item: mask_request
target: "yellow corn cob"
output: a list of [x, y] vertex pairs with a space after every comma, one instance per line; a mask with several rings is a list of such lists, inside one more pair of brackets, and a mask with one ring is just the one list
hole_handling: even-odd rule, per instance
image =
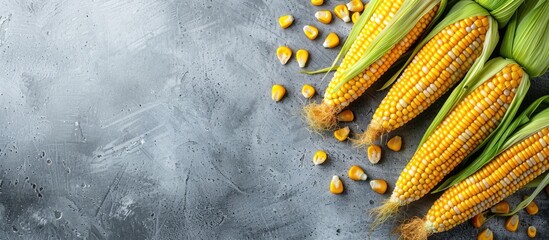
[[488, 16], [473, 16], [459, 21], [447, 27], [432, 38], [418, 53], [407, 67], [376, 110], [365, 134], [361, 135], [360, 142], [368, 145], [373, 143], [381, 134], [389, 132], [403, 125], [414, 118], [427, 108], [462, 78], [463, 78], [476, 59], [480, 56], [489, 26]]
[[546, 171], [549, 165], [549, 127], [545, 127], [508, 148], [478, 171], [463, 181], [447, 190], [433, 205], [423, 219], [415, 219], [401, 226], [400, 230], [404, 239], [426, 239], [430, 234], [446, 231], [489, 208], [509, 196]]
[[438, 5], [425, 14], [405, 37], [389, 51], [375, 62], [366, 68], [359, 74], [344, 84], [336, 90], [336, 86], [343, 80], [343, 72], [357, 63], [361, 56], [365, 55], [366, 51], [377, 36], [383, 31], [404, 2], [404, 0], [395, 0], [391, 1], [381, 1], [380, 5], [375, 11], [362, 29], [346, 54], [328, 86], [325, 92], [322, 104], [310, 104], [304, 108], [310, 127], [314, 130], [326, 130], [334, 128], [336, 123], [336, 114], [355, 100], [383, 74], [412, 45], [423, 32], [434, 17], [438, 9]]
[[382, 223], [397, 212], [399, 206], [404, 206], [418, 199], [426, 194], [431, 190], [451, 171], [489, 136], [496, 128], [504, 116], [522, 79], [523, 71], [517, 64], [513, 63], [506, 66], [467, 95], [448, 114], [443, 121], [419, 148], [400, 175], [390, 199], [382, 206], [374, 210], [377, 216], [376, 223]]

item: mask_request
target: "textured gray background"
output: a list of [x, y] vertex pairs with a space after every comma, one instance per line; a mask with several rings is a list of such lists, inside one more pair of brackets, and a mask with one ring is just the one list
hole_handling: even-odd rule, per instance
[[[351, 26], [336, 19], [328, 26], [317, 23], [313, 16], [318, 7], [312, 7], [308, 1], [272, 0], [216, 0], [154, 1], [150, 0], [74, 1], [2, 1], [0, 8], [0, 239], [260, 239], [286, 238], [291, 239], [377, 239], [396, 238], [389, 233], [395, 224], [387, 224], [380, 231], [369, 233], [367, 211], [388, 197], [372, 193], [367, 182], [352, 182], [346, 176], [347, 167], [356, 164], [363, 166], [371, 178], [384, 178], [392, 185], [417, 146], [417, 142], [441, 102], [396, 133], [404, 136], [405, 147], [400, 153], [385, 152], [381, 164], [370, 166], [363, 152], [352, 148], [349, 143], [337, 143], [329, 134], [324, 137], [309, 132], [300, 117], [300, 109], [306, 102], [299, 94], [302, 85], [309, 82], [321, 90], [328, 83], [319, 81], [323, 77], [298, 75], [297, 63], [292, 59], [287, 66], [280, 66], [274, 54], [279, 45], [286, 44], [294, 49], [307, 48], [311, 53], [310, 69], [327, 66], [339, 50], [324, 50], [320, 44], [330, 29], [345, 36]], [[532, 217], [521, 212], [521, 226], [518, 233], [507, 233], [503, 228], [504, 219], [492, 219], [488, 224], [498, 238], [524, 238], [527, 224], [537, 225], [540, 236], [548, 236], [548, 197], [543, 193], [537, 200], [543, 214]], [[361, 131], [385, 92], [374, 92], [376, 85], [352, 107], [359, 118], [350, 125], [354, 132]], [[479, 232], [466, 223], [447, 233], [436, 235], [433, 239], [471, 239]], [[346, 187], [345, 195], [335, 196], [328, 193], [328, 184], [333, 174], [341, 175]], [[548, 76], [534, 80], [527, 102], [549, 91]], [[270, 101], [270, 90], [273, 83], [284, 84], [288, 90], [287, 96], [280, 104]], [[315, 42], [303, 37], [301, 27], [309, 22], [319, 26], [322, 35]], [[430, 197], [410, 206], [406, 216], [423, 214], [435, 197]], [[331, 159], [323, 166], [313, 166], [311, 159], [316, 149], [326, 149]], [[294, 25], [285, 31], [277, 26], [277, 17], [288, 13], [297, 17]], [[329, 8], [342, 1], [328, 1]]]

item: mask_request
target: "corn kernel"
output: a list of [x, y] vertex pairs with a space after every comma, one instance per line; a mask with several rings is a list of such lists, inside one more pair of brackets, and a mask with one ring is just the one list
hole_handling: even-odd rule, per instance
[[276, 84], [272, 86], [272, 100], [276, 102], [280, 101], [284, 96], [286, 92], [286, 89], [281, 85]]
[[303, 27], [303, 31], [307, 38], [310, 38], [308, 39], [313, 40], [317, 38], [319, 33], [318, 29], [315, 27], [310, 25], [306, 25]]
[[477, 240], [493, 240], [493, 232], [489, 229], [487, 228], [481, 232], [477, 235]]
[[339, 177], [335, 175], [334, 175], [330, 183], [330, 192], [334, 194], [340, 194], [342, 193], [344, 189], [343, 184]]
[[292, 25], [292, 24], [294, 21], [294, 17], [291, 15], [286, 15], [279, 17], [279, 19], [278, 20], [281, 27], [281, 28], [285, 29]]
[[301, 49], [296, 52], [296, 59], [300, 68], [304, 68], [308, 61], [309, 55], [308, 51], [304, 49]]
[[318, 21], [324, 24], [329, 24], [332, 20], [332, 13], [328, 10], [320, 10], [315, 13], [315, 17], [316, 17]]
[[292, 55], [292, 51], [289, 47], [285, 46], [280, 46], [277, 50], [277, 56], [281, 64], [284, 65], [288, 62]]
[[354, 115], [352, 111], [347, 109], [341, 112], [337, 115], [337, 120], [341, 122], [350, 122], [354, 120]]
[[510, 209], [510, 206], [507, 201], [504, 200], [495, 205], [496, 206], [491, 207], [490, 211], [495, 214], [502, 214], [509, 213]]
[[347, 139], [350, 132], [350, 131], [349, 127], [345, 127], [338, 130], [334, 131], [334, 137], [338, 140], [342, 142], [346, 140]]
[[302, 90], [301, 92], [304, 97], [308, 99], [309, 98], [310, 98], [315, 95], [315, 91], [314, 87], [308, 84], [304, 84], [306, 85], [303, 85]]
[[361, 0], [351, 0], [350, 2], [346, 4], [347, 7], [349, 11], [354, 12], [362, 12], [364, 9], [364, 5]]
[[[527, 205], [525, 209], [528, 214], [531, 215], [536, 215], [539, 211], [539, 209], [537, 205], [533, 200], [529, 205]], [[526, 195], [523, 199], [523, 200], [529, 197], [527, 196]]]
[[311, 0], [311, 4], [317, 6], [321, 6], [324, 2], [324, 0]]
[[356, 12], [352, 14], [351, 18], [353, 23], [359, 22], [358, 21], [359, 19], [361, 14], [358, 12]]
[[510, 217], [506, 220], [505, 227], [508, 231], [512, 232], [516, 232], [518, 228], [519, 222], [519, 216], [515, 214], [516, 215], [514, 215]]
[[373, 191], [380, 194], [384, 194], [386, 192], [387, 188], [387, 183], [385, 180], [377, 179], [378, 180], [374, 180], [370, 181], [370, 185]]
[[334, 48], [338, 46], [340, 42], [338, 35], [336, 33], [330, 32], [332, 33], [329, 33], [324, 42], [323, 45], [326, 48]]
[[327, 159], [327, 154], [326, 152], [322, 150], [318, 150], [315, 154], [313, 158], [313, 162], [315, 165], [319, 165], [324, 163]]
[[536, 227], [532, 226], [529, 226], [527, 230], [527, 233], [528, 237], [533, 238], [537, 237], [536, 236], [536, 231], [537, 233]]
[[381, 147], [377, 145], [370, 145], [367, 150], [368, 152], [368, 157], [369, 161], [373, 164], [377, 164], [380, 161], [381, 157]]
[[353, 180], [358, 181], [362, 180], [363, 181], [367, 179], [367, 175], [365, 173], [363, 169], [358, 166], [354, 165], [353, 167], [352, 165], [348, 172], [348, 177]]
[[387, 143], [387, 147], [392, 150], [397, 152], [401, 150], [402, 142], [402, 138], [399, 136], [394, 136], [394, 137], [390, 139]]
[[350, 16], [349, 11], [346, 5], [344, 4], [339, 4], [341, 5], [337, 5], [334, 9], [334, 12], [337, 17], [341, 19], [345, 22], [349, 22], [351, 20], [349, 16]]
[[472, 225], [476, 228], [480, 228], [486, 221], [486, 212], [484, 212], [476, 215], [471, 219]]

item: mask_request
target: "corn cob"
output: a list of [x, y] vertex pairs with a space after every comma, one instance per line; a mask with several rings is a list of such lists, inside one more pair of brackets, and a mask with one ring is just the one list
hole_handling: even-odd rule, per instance
[[[338, 61], [341, 56], [345, 55], [332, 80], [325, 91], [324, 98], [321, 104], [313, 103], [304, 108], [309, 125], [314, 130], [326, 130], [334, 128], [337, 121], [336, 114], [355, 100], [369, 87], [409, 48], [428, 26], [435, 17], [442, 11], [446, 4], [446, 0], [394, 0], [388, 1], [374, 0], [369, 3], [364, 11], [363, 15], [355, 25], [341, 52], [334, 63]], [[410, 25], [411, 21], [415, 25]]]
[[448, 230], [476, 215], [484, 211], [518, 190], [532, 180], [546, 171], [549, 166], [549, 127], [545, 127], [510, 147], [477, 172], [447, 191], [436, 201], [423, 219], [415, 219], [399, 227], [405, 239], [426, 239], [431, 234]]
[[486, 140], [504, 119], [510, 119], [516, 113], [516, 107], [510, 109], [511, 104], [515, 102], [514, 106], [518, 106], [525, 95], [516, 96], [517, 91], [523, 93], [522, 89], [529, 87], [529, 82], [522, 69], [515, 63], [509, 60], [498, 59], [491, 61], [487, 66], [488, 70], [499, 63], [505, 64], [497, 73], [492, 75], [471, 91], [450, 112], [438, 126], [420, 146], [397, 180], [396, 186], [389, 200], [383, 205], [375, 210], [377, 224], [381, 223], [397, 212], [399, 206], [403, 206], [419, 199], [430, 191], [451, 171]]

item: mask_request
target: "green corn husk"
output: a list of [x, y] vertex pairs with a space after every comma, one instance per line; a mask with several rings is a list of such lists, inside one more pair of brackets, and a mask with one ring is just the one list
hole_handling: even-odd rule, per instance
[[[361, 57], [357, 63], [342, 72], [343, 79], [335, 89], [336, 91], [347, 82], [360, 73], [388, 52], [407, 35], [420, 19], [438, 4], [440, 4], [434, 19], [431, 22], [431, 26], [441, 16], [446, 6], [447, 0], [405, 0], [402, 6], [389, 23], [373, 41], [368, 48], [365, 55]], [[332, 71], [336, 65], [347, 53], [363, 28], [367, 22], [383, 0], [371, 0], [364, 10], [357, 23], [355, 23], [341, 50], [330, 67], [314, 71], [302, 71], [303, 73], [310, 74], [328, 72]]]
[[514, 17], [510, 22], [502, 43], [500, 54], [505, 57], [513, 59], [521, 65], [530, 76], [535, 77], [542, 75], [548, 70], [549, 66], [549, 1], [545, 0], [528, 0], [517, 12]]
[[490, 13], [498, 22], [501, 28], [505, 27], [508, 22], [514, 14], [517, 9], [523, 4], [524, 0], [474, 0], [479, 4], [490, 12]]

